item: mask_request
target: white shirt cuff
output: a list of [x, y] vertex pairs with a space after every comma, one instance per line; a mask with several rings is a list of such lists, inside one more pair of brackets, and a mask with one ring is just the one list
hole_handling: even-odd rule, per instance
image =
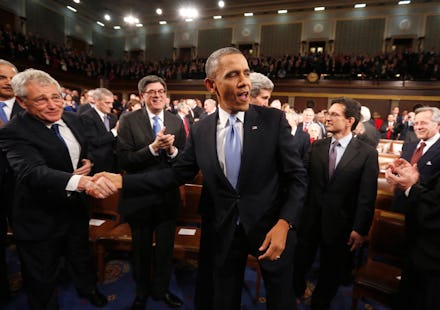
[[411, 189], [412, 187], [413, 186], [409, 187], [409, 188], [404, 191], [406, 192], [404, 192], [406, 197], [408, 197]]
[[117, 131], [114, 127], [112, 130], [111, 128], [111, 131], [115, 138], [116, 136], [117, 138]]
[[66, 191], [78, 191], [78, 184], [82, 176], [80, 175], [72, 175], [72, 176], [69, 180], [66, 186]]

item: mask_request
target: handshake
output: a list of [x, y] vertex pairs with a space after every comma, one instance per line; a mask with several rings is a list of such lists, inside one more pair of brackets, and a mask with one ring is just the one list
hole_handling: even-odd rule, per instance
[[122, 188], [122, 175], [105, 172], [100, 172], [91, 177], [92, 176], [81, 176], [78, 186], [78, 191], [85, 191], [89, 195], [95, 198], [99, 198], [101, 199], [106, 198], [116, 193], [120, 189]]
[[393, 188], [397, 188], [401, 190], [405, 191], [413, 185], [418, 182], [420, 176], [416, 164], [412, 165], [407, 161], [401, 158], [399, 158], [389, 165], [388, 166], [385, 172], [385, 176], [387, 181]]

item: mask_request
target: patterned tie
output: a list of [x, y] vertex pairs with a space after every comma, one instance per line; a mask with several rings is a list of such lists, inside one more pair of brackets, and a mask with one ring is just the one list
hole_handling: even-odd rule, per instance
[[160, 132], [161, 128], [159, 121], [159, 118], [156, 114], [153, 118], [154, 122], [153, 123], [153, 128], [154, 138], [156, 138], [157, 134]]
[[63, 144], [67, 146], [67, 145], [61, 134], [59, 130], [59, 124], [52, 124], [51, 129], [63, 143]]
[[0, 118], [3, 124], [5, 124], [9, 121], [8, 120], [7, 116], [4, 110], [4, 108], [6, 105], [6, 103], [4, 102], [0, 102]]
[[338, 141], [336, 139], [332, 144], [329, 154], [329, 178], [331, 178], [334, 173], [336, 166], [336, 160], [337, 156], [336, 147], [340, 145]]
[[111, 131], [110, 130], [109, 116], [108, 115], [104, 115], [103, 118], [104, 124], [107, 130], [107, 131]]
[[184, 128], [186, 136], [187, 138], [189, 134], [189, 127], [188, 120], [185, 116], [183, 119]]
[[225, 155], [226, 175], [229, 181], [235, 189], [236, 188], [238, 179], [241, 161], [241, 144], [238, 130], [235, 126], [237, 121], [236, 115], [229, 115], [229, 126], [226, 133], [225, 142]]
[[422, 156], [423, 154], [424, 147], [426, 146], [426, 143], [422, 141], [420, 144], [420, 145], [414, 152], [411, 158], [410, 162], [412, 165], [418, 162]]

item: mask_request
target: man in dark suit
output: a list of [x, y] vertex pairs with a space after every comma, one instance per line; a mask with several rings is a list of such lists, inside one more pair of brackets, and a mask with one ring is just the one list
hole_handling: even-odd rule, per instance
[[86, 93], [86, 98], [87, 102], [78, 106], [77, 111], [78, 114], [82, 114], [94, 108], [94, 98], [93, 94], [94, 90], [88, 90]]
[[[401, 157], [412, 164], [417, 164], [418, 169], [420, 176], [420, 181], [424, 183], [428, 182], [436, 173], [440, 171], [440, 136], [439, 132], [440, 126], [440, 109], [433, 107], [423, 107], [415, 110], [414, 131], [419, 140], [403, 144]], [[411, 206], [408, 206], [403, 192], [397, 189], [395, 190], [392, 208], [393, 211], [402, 213], [406, 213]]]
[[361, 122], [359, 122], [358, 126], [355, 131], [356, 133], [356, 137], [362, 141], [370, 145], [375, 148], [376, 148], [378, 144], [380, 139], [380, 135], [374, 124], [370, 121], [371, 119], [371, 114], [369, 108], [365, 106], [361, 106], [361, 118], [362, 116]]
[[111, 187], [107, 187], [105, 179], [99, 180], [97, 186], [88, 175], [92, 163], [86, 158], [87, 146], [80, 120], [73, 114], [63, 112], [63, 101], [58, 82], [43, 71], [30, 69], [16, 75], [12, 80], [11, 84], [17, 99], [26, 111], [15, 116], [7, 125], [0, 129], [0, 147], [5, 153], [15, 177], [15, 188], [12, 215], [12, 226], [21, 262], [24, 285], [31, 309], [57, 309], [56, 286], [57, 279], [62, 263], [61, 257], [65, 258], [64, 262], [71, 274], [73, 280], [79, 294], [96, 306], [103, 307], [107, 302], [106, 298], [98, 292], [95, 286], [96, 274], [93, 269], [88, 240], [88, 212], [83, 190], [99, 190], [98, 197], [112, 193]]
[[[119, 210], [131, 227], [133, 242], [133, 273], [136, 283], [136, 297], [132, 309], [144, 309], [149, 295], [156, 299], [163, 300], [172, 307], [181, 307], [182, 301], [168, 290], [172, 269], [172, 260], [177, 211], [179, 203], [179, 190], [176, 185], [174, 188], [151, 195], [145, 194], [134, 198], [123, 194]], [[179, 152], [183, 150], [185, 143], [185, 133], [181, 119], [165, 109], [166, 85], [162, 78], [152, 75], [141, 79], [138, 84], [139, 95], [145, 103], [145, 107], [127, 114], [120, 119], [117, 148], [118, 157], [121, 168], [130, 175], [148, 171], [160, 171], [170, 166], [175, 160]], [[156, 246], [154, 252], [152, 248], [154, 231]], [[151, 265], [155, 266], [153, 278], [150, 273]]]
[[[4, 153], [0, 151], [0, 196], [2, 200], [0, 211], [0, 305], [8, 300], [10, 295], [9, 288], [9, 283], [7, 275], [5, 252], [5, 240], [8, 226], [7, 223], [7, 218], [10, 214], [12, 205], [13, 191], [13, 177]], [[0, 59], [0, 128], [4, 126], [9, 120], [19, 112], [23, 110], [21, 106], [16, 102], [13, 90], [11, 86], [11, 80], [18, 72], [16, 67], [11, 63], [5, 60]]]
[[305, 276], [309, 270], [314, 260], [318, 246], [320, 247], [320, 268], [318, 281], [311, 300], [311, 310], [328, 309], [331, 301], [337, 291], [339, 285], [346, 282], [351, 271], [354, 250], [361, 246], [369, 230], [373, 215], [377, 188], [378, 164], [378, 155], [376, 149], [353, 137], [352, 131], [360, 120], [360, 105], [357, 101], [347, 98], [338, 98], [333, 100], [327, 116], [326, 126], [328, 131], [334, 135], [330, 138], [316, 141], [311, 147], [305, 159], [306, 166], [309, 172], [308, 194], [301, 218], [298, 234], [299, 241], [295, 253], [294, 277], [296, 293], [301, 296], [306, 289]]
[[255, 104], [261, 106], [268, 107], [270, 98], [271, 98], [271, 94], [274, 88], [273, 82], [266, 76], [260, 73], [252, 72], [250, 75], [251, 84], [251, 88], [250, 95], [251, 104]]
[[[298, 211], [302, 206], [305, 188], [305, 172], [284, 113], [277, 109], [270, 109], [250, 104], [250, 72], [246, 58], [236, 48], [228, 47], [215, 51], [207, 60], [205, 85], [211, 94], [216, 94], [219, 104], [218, 111], [197, 122], [192, 128], [184, 151], [171, 169], [124, 176], [124, 196], [135, 195], [147, 192], [153, 192], [178, 185], [193, 179], [201, 168], [204, 181], [200, 204], [202, 220], [198, 278], [196, 284], [195, 308], [211, 310], [239, 309], [246, 261], [249, 253], [258, 258], [266, 288], [268, 309], [296, 309], [292, 280], [293, 254], [296, 237], [294, 229], [298, 222]], [[122, 187], [122, 176], [106, 174], [118, 187]]]
[[394, 117], [392, 113], [387, 116], [387, 121], [383, 122], [379, 130], [381, 134], [381, 138], [384, 139], [393, 139], [391, 140], [397, 139], [403, 125], [402, 124], [397, 122]]
[[399, 136], [399, 140], [403, 140], [405, 144], [406, 143], [412, 142], [418, 140], [418, 139], [414, 131], [414, 126], [415, 112], [410, 111], [412, 112], [409, 112], [403, 124], [401, 132]]
[[89, 142], [89, 151], [93, 158], [93, 173], [104, 171], [115, 172], [119, 172], [115, 151], [116, 146], [117, 128], [117, 117], [112, 113], [113, 101], [113, 94], [107, 88], [96, 88], [93, 93], [95, 108], [87, 111], [80, 115], [86, 130], [85, 133]]
[[436, 174], [426, 182], [422, 182], [417, 167], [402, 159], [397, 159], [386, 171], [387, 182], [403, 191], [408, 203], [409, 209], [406, 215], [406, 234], [407, 242], [405, 263], [394, 309], [399, 310], [419, 309], [423, 310], [440, 309], [440, 300], [439, 296], [440, 286], [440, 241], [438, 237], [440, 233], [440, 172]]

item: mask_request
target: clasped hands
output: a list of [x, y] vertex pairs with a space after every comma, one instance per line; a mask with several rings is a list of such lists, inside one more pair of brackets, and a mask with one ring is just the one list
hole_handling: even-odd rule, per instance
[[388, 166], [385, 172], [385, 177], [387, 181], [393, 188], [397, 188], [404, 191], [411, 187], [413, 185], [418, 182], [420, 176], [416, 164], [412, 165], [407, 161], [401, 158], [399, 158], [389, 165]]
[[166, 152], [170, 155], [172, 155], [175, 151], [175, 147], [173, 146], [175, 138], [175, 136], [171, 134], [165, 134], [166, 127], [164, 126], [156, 136], [156, 137], [151, 146], [155, 152], [156, 153], [157, 153], [161, 150], [167, 151]]

